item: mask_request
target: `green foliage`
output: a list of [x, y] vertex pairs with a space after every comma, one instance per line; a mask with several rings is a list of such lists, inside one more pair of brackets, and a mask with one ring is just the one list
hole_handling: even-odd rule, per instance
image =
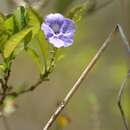
[[38, 40], [39, 40], [38, 44], [39, 44], [42, 55], [44, 61], [45, 67], [45, 71], [47, 70], [47, 66], [48, 62], [47, 64], [48, 60], [49, 53], [48, 50], [49, 50], [48, 45], [46, 42], [45, 37], [42, 31], [39, 31], [38, 36]]
[[76, 22], [79, 22], [86, 11], [87, 9], [87, 2], [84, 3], [80, 5], [76, 6], [73, 8], [72, 9], [68, 14], [68, 17], [72, 19]]
[[1, 25], [0, 30], [0, 49], [3, 54], [5, 58], [8, 58], [14, 53], [15, 56], [19, 54], [21, 51], [25, 49], [26, 51], [29, 42], [39, 33], [40, 29], [40, 27], [42, 20], [38, 14], [30, 7], [25, 8], [25, 7], [20, 6], [10, 15], [6, 18], [1, 14], [0, 15], [0, 21]]
[[5, 67], [3, 64], [0, 64], [0, 79], [2, 79], [4, 75]]
[[[0, 24], [2, 24], [3, 23], [5, 18], [3, 14], [1, 12], [0, 15]], [[1, 27], [0, 26], [0, 28], [1, 28]]]
[[93, 10], [96, 4], [95, 0], [88, 0], [88, 1], [81, 4], [82, 5], [77, 5], [68, 12], [67, 16], [72, 19], [76, 22], [79, 22], [83, 17], [86, 12], [89, 12]]
[[38, 67], [38, 68], [41, 74], [43, 70], [43, 65], [39, 56], [36, 51], [31, 48], [29, 48], [26, 50], [27, 52], [32, 58]]
[[16, 31], [21, 31], [27, 24], [28, 20], [28, 16], [27, 11], [24, 7], [21, 6], [19, 7], [14, 11], [13, 15], [14, 19], [14, 24], [15, 22], [16, 27], [18, 30]]
[[41, 23], [42, 22], [42, 18], [39, 16], [37, 12], [30, 7], [27, 9], [28, 13], [28, 21], [27, 25], [30, 26], [32, 26], [33, 27], [32, 32], [32, 37], [33, 37], [39, 32]]
[[14, 18], [15, 17], [11, 16], [7, 18], [4, 23], [5, 30], [11, 34], [9, 35], [13, 35], [16, 31], [16, 26], [14, 22]]
[[13, 52], [18, 45], [25, 37], [31, 30], [32, 32], [32, 28], [26, 28], [21, 31], [17, 33], [10, 37], [8, 41], [5, 43], [4, 52], [3, 53], [5, 58], [6, 58], [10, 57]]
[[[4, 104], [5, 108], [3, 107], [3, 113], [7, 114], [11, 113], [15, 110], [12, 106], [13, 102], [12, 98], [7, 98], [10, 100], [7, 100], [6, 95], [7, 93], [11, 96], [15, 96], [15, 97], [19, 96], [19, 95], [27, 92], [32, 91], [40, 84], [44, 81], [48, 79], [49, 74], [54, 70], [57, 61], [58, 61], [63, 57], [60, 52], [60, 49], [58, 49], [50, 45], [48, 45], [47, 41], [42, 31], [41, 30], [41, 25], [43, 21], [43, 20], [39, 15], [33, 8], [20, 6], [20, 7], [15, 8], [17, 9], [13, 11], [14, 12], [5, 17], [4, 15], [0, 13], [0, 25], [1, 23], [0, 30], [0, 52], [2, 60], [2, 62], [0, 65], [0, 79], [2, 91], [2, 97], [0, 101], [2, 105]], [[26, 52], [32, 59], [35, 63], [40, 72], [39, 76], [39, 80], [33, 85], [27, 89], [22, 87], [15, 89], [14, 86], [8, 86], [8, 82], [10, 75], [11, 71], [11, 67], [14, 60], [22, 51]], [[70, 3], [72, 2], [67, 1]], [[5, 102], [8, 101], [7, 103]]]

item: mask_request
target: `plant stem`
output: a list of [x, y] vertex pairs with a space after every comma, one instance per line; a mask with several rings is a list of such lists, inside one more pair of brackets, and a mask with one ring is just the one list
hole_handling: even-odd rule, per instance
[[2, 88], [2, 94], [1, 92], [2, 98], [0, 100], [0, 104], [3, 104], [3, 102], [6, 96], [6, 92], [8, 88], [8, 83], [10, 75], [10, 68], [7, 72], [7, 73], [4, 78], [4, 83], [2, 79], [0, 80]]
[[88, 75], [89, 73], [92, 69], [96, 63], [99, 59], [102, 54], [109, 44], [110, 42], [117, 32], [119, 32], [121, 36], [123, 42], [128, 50], [129, 53], [130, 51], [129, 46], [127, 38], [126, 38], [124, 33], [120, 25], [116, 25], [116, 26], [113, 31], [112, 31], [104, 42], [102, 46], [99, 49], [95, 55], [89, 63], [78, 79], [73, 86], [69, 91], [63, 100], [60, 104], [58, 108], [56, 110], [51, 116], [45, 125], [43, 129], [44, 130], [48, 130], [52, 125], [58, 116], [66, 106], [69, 102], [70, 100], [76, 92], [80, 86], [81, 84]]
[[61, 112], [68, 103], [78, 89], [81, 84], [90, 71], [98, 60], [103, 52], [107, 47], [114, 35], [117, 29], [117, 25], [112, 32], [111, 32], [106, 40], [96, 54], [92, 59], [85, 69], [82, 73], [79, 78], [74, 85], [67, 94], [65, 98], [63, 100], [57, 109], [52, 115], [44, 127], [43, 130], [48, 130], [56, 119]]

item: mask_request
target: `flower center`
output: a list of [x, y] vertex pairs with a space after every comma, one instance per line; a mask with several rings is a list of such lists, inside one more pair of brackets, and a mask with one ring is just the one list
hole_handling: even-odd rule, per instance
[[59, 33], [60, 27], [57, 23], [52, 25], [52, 29], [56, 34]]

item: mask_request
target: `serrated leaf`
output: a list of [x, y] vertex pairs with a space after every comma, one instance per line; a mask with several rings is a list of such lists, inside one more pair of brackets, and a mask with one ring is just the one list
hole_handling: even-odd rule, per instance
[[10, 56], [18, 45], [25, 37], [31, 30], [32, 32], [32, 28], [26, 28], [21, 31], [17, 33], [10, 37], [6, 43], [5, 42], [4, 50], [3, 54], [5, 58], [11, 57]]
[[40, 72], [41, 74], [43, 71], [43, 65], [39, 56], [35, 50], [31, 48], [27, 48], [26, 52], [31, 56], [33, 60], [36, 64], [37, 65]]

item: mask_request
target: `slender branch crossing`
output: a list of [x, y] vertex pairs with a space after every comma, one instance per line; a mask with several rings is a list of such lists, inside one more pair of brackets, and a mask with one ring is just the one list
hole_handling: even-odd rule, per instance
[[[119, 32], [123, 42], [128, 50], [129, 54], [130, 52], [128, 41], [120, 25], [117, 25], [114, 29], [109, 35], [107, 39], [105, 40], [103, 44], [99, 49], [95, 55], [85, 69], [82, 73], [79, 78], [74, 85], [69, 91], [59, 106], [56, 110], [51, 116], [45, 125], [43, 129], [44, 130], [48, 130], [52, 125], [58, 116], [66, 106], [69, 102], [70, 100], [76, 92], [80, 86], [81, 84], [88, 75], [89, 73], [92, 69], [96, 63], [99, 59], [102, 54], [109, 44], [110, 42], [117, 32]], [[126, 125], [125, 123], [124, 125]], [[122, 116], [123, 118], [123, 115]]]

